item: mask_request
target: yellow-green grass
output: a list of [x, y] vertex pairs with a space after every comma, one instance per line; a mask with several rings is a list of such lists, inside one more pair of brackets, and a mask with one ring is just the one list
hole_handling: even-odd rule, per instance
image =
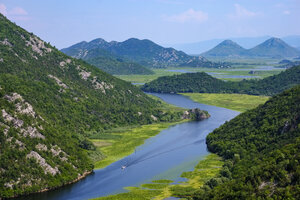
[[200, 103], [222, 107], [241, 112], [254, 108], [261, 104], [265, 103], [269, 98], [270, 97], [264, 96], [260, 96], [241, 94], [218, 94], [198, 93], [183, 93], [181, 94], [190, 97], [192, 100]]
[[165, 129], [175, 124], [180, 122], [174, 122], [170, 123], [161, 123], [146, 125], [141, 126], [129, 129], [125, 129], [125, 131], [117, 131], [109, 134], [115, 139], [90, 139], [100, 152], [106, 157], [99, 161], [94, 164], [96, 169], [103, 168], [114, 162], [119, 160], [126, 156], [127, 156], [134, 152], [134, 149], [138, 146], [144, 143], [145, 140], [158, 134], [161, 130]]
[[[181, 74], [181, 72], [173, 72], [167, 70], [184, 70], [194, 72], [209, 72], [220, 73], [220, 75], [238, 75], [253, 76], [253, 78], [260, 77], [258, 78], [263, 78], [276, 74], [280, 73], [283, 69], [278, 69], [262, 71], [257, 71], [253, 74], [249, 74], [249, 71], [254, 71], [255, 71], [255, 70], [254, 66], [245, 66], [250, 70], [248, 71], [243, 71], [245, 70], [238, 71], [232, 71], [229, 69], [204, 68], [175, 68], [157, 69], [153, 69], [154, 74], [148, 75], [117, 75], [117, 77], [126, 81], [134, 83], [146, 83], [158, 78], [158, 77], [165, 76], [170, 76], [176, 74]], [[243, 79], [244, 78], [224, 78], [220, 77], [219, 79], [226, 80], [235, 81], [239, 81]], [[246, 68], [241, 66], [240, 70], [241, 69]], [[237, 70], [240, 68], [235, 68]]]
[[221, 158], [215, 154], [210, 154], [199, 162], [193, 171], [189, 172], [184, 172], [181, 177], [187, 178], [187, 181], [180, 183], [181, 184], [172, 185], [173, 181], [164, 179], [160, 180], [155, 180], [150, 183], [143, 184], [138, 187], [129, 187], [125, 188], [128, 192], [97, 198], [97, 200], [116, 200], [120, 199], [125, 200], [140, 200], [149, 199], [162, 200], [169, 197], [174, 196], [177, 194], [182, 194], [189, 191], [194, 191], [198, 189], [203, 186], [205, 182], [212, 178], [216, 177], [221, 169], [221, 168], [224, 163]]
[[176, 74], [181, 74], [177, 72], [171, 72], [166, 70], [168, 69], [152, 69], [154, 73], [155, 74], [147, 75], [117, 75], [117, 77], [126, 81], [134, 83], [146, 83], [158, 78], [158, 77], [165, 76], [170, 76]]

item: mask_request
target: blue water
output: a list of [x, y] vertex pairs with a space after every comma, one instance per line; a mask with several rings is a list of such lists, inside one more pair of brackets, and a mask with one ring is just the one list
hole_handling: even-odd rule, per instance
[[[239, 114], [238, 112], [218, 107], [201, 104], [194, 102], [188, 98], [180, 95], [172, 94], [152, 94], [171, 104], [186, 108], [199, 108], [203, 110], [207, 110], [211, 116], [210, 118], [200, 122], [189, 122], [176, 125], [162, 131], [156, 136], [145, 141], [145, 143], [137, 148], [135, 153], [100, 170], [96, 170], [93, 174], [78, 182], [56, 190], [20, 198], [18, 199], [35, 200], [77, 200], [88, 199], [126, 191], [122, 188], [129, 186], [136, 186], [142, 183], [146, 183], [156, 179], [166, 178], [174, 180], [178, 180], [182, 172], [191, 170], [201, 159], [209, 153], [206, 146], [205, 139], [208, 134], [225, 122]], [[121, 170], [121, 165], [126, 165], [127, 169]]]

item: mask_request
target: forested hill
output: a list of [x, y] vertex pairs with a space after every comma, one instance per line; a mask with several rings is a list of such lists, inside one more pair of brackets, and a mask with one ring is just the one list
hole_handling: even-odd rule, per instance
[[207, 137], [207, 144], [209, 150], [220, 155], [226, 160], [219, 176], [207, 182], [204, 187], [200, 190], [191, 194], [194, 199], [300, 199], [300, 94], [300, 85], [293, 88], [273, 97], [263, 105], [241, 114], [212, 132]]
[[[178, 51], [172, 48], [165, 48], [149, 40], [140, 40], [135, 38], [131, 38], [127, 40], [122, 42], [118, 42], [114, 41], [108, 42], [100, 38], [87, 42], [81, 42], [73, 45], [67, 48], [62, 49], [61, 51], [73, 57], [83, 59], [90, 63], [94, 64], [98, 66], [97, 62], [103, 62], [97, 57], [101, 57], [101, 52], [106, 51], [116, 57], [127, 61], [132, 62], [138, 63], [144, 66], [155, 68], [164, 68], [170, 66], [176, 67], [177, 66], [204, 67], [212, 68], [217, 67], [230, 67], [225, 63], [218, 63], [209, 61], [201, 56], [190, 56], [181, 51]], [[95, 62], [91, 62], [92, 59]]]
[[92, 169], [91, 162], [82, 148], [87, 148], [89, 143], [86, 137], [96, 133], [101, 134], [104, 130], [119, 126], [123, 126], [135, 124], [144, 124], [164, 120], [167, 115], [169, 121], [173, 116], [161, 111], [157, 102], [153, 100], [131, 84], [116, 78], [82, 61], [67, 56], [39, 38], [12, 23], [0, 13], [0, 198], [39, 191], [43, 189], [57, 187], [72, 181]]
[[106, 72], [110, 74], [117, 75], [142, 74], [147, 75], [155, 73], [152, 70], [145, 67], [135, 62], [127, 61], [108, 52], [108, 51], [101, 49], [90, 49], [87, 55], [81, 58], [82, 59], [88, 63], [93, 65]]
[[257, 80], [245, 80], [238, 82], [227, 81], [227, 82], [217, 79], [203, 72], [195, 73], [188, 73], [177, 75], [161, 77], [157, 79], [145, 84], [141, 89], [148, 92], [171, 93], [183, 93], [187, 92], [204, 93], [236, 93], [258, 95], [266, 95], [270, 96], [279, 93], [300, 83], [300, 66], [295, 66], [277, 75], [271, 76], [263, 79]]
[[153, 74], [153, 72], [149, 69], [135, 62], [127, 61], [126, 61], [118, 56], [114, 55], [108, 51], [101, 49], [98, 48], [85, 50], [78, 48], [82, 46], [83, 45], [75, 45], [74, 48], [64, 49], [61, 51], [69, 55], [79, 59], [82, 59], [87, 62], [95, 66], [108, 73], [116, 75], [140, 74]]

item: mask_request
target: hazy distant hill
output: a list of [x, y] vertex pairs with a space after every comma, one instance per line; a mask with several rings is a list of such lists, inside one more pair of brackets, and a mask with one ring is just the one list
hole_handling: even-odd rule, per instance
[[88, 58], [87, 61], [97, 58], [98, 54], [93, 53], [99, 51], [104, 50], [117, 57], [132, 62], [136, 62], [142, 65], [155, 68], [162, 68], [170, 66], [183, 66], [188, 65], [192, 62], [194, 67], [217, 67], [221, 66], [220, 63], [214, 63], [207, 60], [201, 56], [190, 56], [181, 51], [178, 51], [172, 48], [165, 48], [149, 40], [141, 40], [134, 38], [129, 39], [123, 42], [115, 42], [117, 41], [107, 42], [100, 38], [94, 40], [90, 42], [82, 42], [61, 50], [63, 52], [73, 57], [85, 59]]
[[246, 54], [246, 49], [245, 49], [236, 43], [231, 40], [225, 40], [212, 49], [202, 54], [202, 56], [209, 57], [238, 57], [242, 56]]
[[[242, 46], [242, 47], [247, 49], [252, 48], [257, 45], [271, 38], [271, 36], [261, 36], [257, 37], [243, 37], [220, 39], [203, 40], [203, 41], [189, 43], [173, 44], [165, 44], [165, 46], [172, 47], [179, 50], [183, 51], [188, 54], [199, 55], [211, 49], [223, 41], [227, 39], [229, 39], [237, 43]], [[289, 45], [298, 49], [300, 49], [300, 36], [298, 35], [294, 35], [290, 36], [282, 37], [281, 39]]]
[[284, 57], [295, 57], [300, 55], [300, 52], [295, 48], [290, 46], [282, 40], [278, 38], [271, 38], [253, 48], [248, 50], [248, 56], [267, 57], [281, 58]]
[[226, 40], [222, 42], [212, 49], [202, 54], [200, 55], [202, 55], [209, 58], [210, 57], [259, 57], [278, 58], [295, 57], [299, 55], [300, 55], [300, 51], [295, 48], [290, 46], [287, 44], [282, 40], [278, 38], [270, 38], [262, 43], [250, 49], [245, 49], [240, 46], [236, 43], [231, 41], [232, 40]]

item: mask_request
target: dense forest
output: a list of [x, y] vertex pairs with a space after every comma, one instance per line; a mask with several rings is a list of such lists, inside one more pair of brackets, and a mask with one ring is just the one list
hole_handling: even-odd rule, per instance
[[160, 77], [157, 79], [145, 84], [141, 89], [148, 92], [171, 93], [183, 93], [187, 92], [202, 93], [236, 93], [256, 95], [265, 95], [270, 96], [279, 93], [300, 83], [300, 66], [295, 66], [280, 73], [280, 74], [271, 76], [263, 79], [257, 80], [243, 80], [239, 82], [228, 81], [226, 82], [215, 78], [203, 72], [193, 73], [186, 73], [178, 75]]
[[190, 194], [194, 199], [300, 199], [300, 94], [300, 85], [273, 97], [263, 105], [241, 114], [229, 122], [227, 122], [207, 136], [207, 143], [209, 150], [220, 155], [226, 160], [219, 176], [208, 181], [202, 189], [194, 191]]
[[137, 88], [129, 83], [116, 78], [82, 61], [69, 57], [31, 33], [30, 33], [10, 22], [7, 18], [0, 14], [0, 158], [0, 198], [35, 192], [64, 185], [91, 171], [93, 167], [86, 151], [95, 149], [92, 144], [87, 138], [95, 134], [100, 135], [107, 130], [115, 127], [176, 120], [180, 119], [182, 113], [174, 112], [165, 112], [161, 110], [159, 102], [150, 98]]

